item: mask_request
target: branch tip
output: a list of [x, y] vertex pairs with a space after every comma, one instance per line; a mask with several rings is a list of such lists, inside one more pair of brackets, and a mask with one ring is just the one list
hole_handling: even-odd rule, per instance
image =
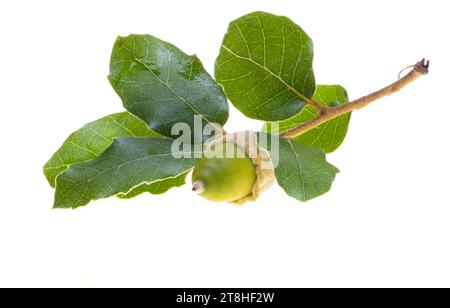
[[425, 75], [429, 73], [429, 71], [430, 61], [424, 58], [414, 66], [414, 69], [419, 72]]

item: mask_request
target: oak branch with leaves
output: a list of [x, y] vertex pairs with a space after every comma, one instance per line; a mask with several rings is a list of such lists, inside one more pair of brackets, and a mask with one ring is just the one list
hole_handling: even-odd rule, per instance
[[[346, 90], [340, 85], [316, 85], [313, 67], [313, 43], [307, 34], [296, 24], [286, 17], [260, 12], [254, 12], [231, 22], [222, 43], [215, 67], [215, 78], [211, 77], [196, 56], [189, 56], [173, 45], [149, 35], [133, 35], [117, 38], [111, 57], [109, 81], [128, 111], [110, 115], [88, 124], [70, 135], [44, 167], [44, 173], [51, 186], [55, 188], [54, 208], [75, 208], [86, 205], [92, 201], [113, 196], [126, 199], [145, 193], [160, 194], [185, 184], [186, 177], [193, 170], [193, 190], [208, 199], [215, 201], [227, 201], [238, 204], [254, 200], [276, 180], [288, 195], [304, 202], [328, 192], [339, 169], [326, 162], [326, 154], [335, 151], [342, 143], [346, 135], [352, 111], [360, 109], [377, 100], [398, 91], [419, 77], [428, 73], [429, 61], [422, 60], [410, 67], [410, 71], [391, 85], [366, 96], [349, 102]], [[191, 152], [181, 158], [173, 156], [173, 145], [178, 136], [172, 128], [180, 123], [194, 131], [196, 118], [200, 118], [200, 125], [219, 127], [222, 133], [212, 136], [206, 132], [199, 138], [188, 139], [195, 145], [202, 144], [201, 156], [195, 155], [196, 146], [189, 147]], [[262, 132], [246, 132], [243, 144], [235, 138], [238, 134], [226, 134], [222, 128], [227, 122], [229, 109], [228, 100], [247, 117], [265, 122]], [[232, 152], [241, 153], [240, 157], [222, 158], [207, 155], [209, 151], [227, 151], [223, 145], [231, 145]], [[274, 135], [279, 136], [277, 164], [272, 156], [271, 145], [260, 141]], [[256, 150], [256, 156], [249, 155]]]

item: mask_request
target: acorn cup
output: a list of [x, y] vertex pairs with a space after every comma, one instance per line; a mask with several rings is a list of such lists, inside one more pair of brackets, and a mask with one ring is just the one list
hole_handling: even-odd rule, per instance
[[208, 200], [218, 202], [229, 202], [238, 205], [242, 205], [248, 202], [257, 200], [261, 193], [267, 190], [275, 181], [275, 177], [273, 165], [269, 154], [266, 150], [258, 146], [256, 134], [250, 131], [222, 135], [209, 142], [205, 147], [203, 158], [198, 162], [194, 169], [192, 176], [192, 180], [193, 186], [192, 190]]

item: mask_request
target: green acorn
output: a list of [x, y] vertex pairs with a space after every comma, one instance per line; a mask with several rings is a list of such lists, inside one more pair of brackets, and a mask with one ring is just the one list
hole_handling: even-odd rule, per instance
[[[192, 175], [193, 191], [205, 198], [211, 201], [220, 202], [231, 202], [237, 204], [243, 204], [247, 202], [256, 200], [261, 192], [267, 189], [273, 182], [274, 177], [273, 173], [273, 169], [261, 168], [263, 162], [270, 161], [270, 158], [262, 160], [260, 151], [257, 146], [254, 133], [250, 132], [243, 132], [234, 134], [226, 135], [215, 140], [208, 147], [203, 158], [199, 161], [194, 170]], [[252, 152], [254, 156], [249, 157]]]
[[246, 155], [245, 151], [235, 144], [227, 143], [215, 145], [213, 150], [215, 155], [210, 155], [213, 157], [203, 157], [196, 166], [193, 172], [192, 178], [193, 182], [193, 190], [205, 198], [211, 201], [222, 202], [233, 202], [244, 198], [252, 194], [252, 190], [257, 178], [255, 167], [251, 159]]

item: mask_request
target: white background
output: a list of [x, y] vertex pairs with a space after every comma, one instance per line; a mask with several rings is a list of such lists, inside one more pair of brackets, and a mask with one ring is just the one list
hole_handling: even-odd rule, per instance
[[[450, 286], [449, 113], [449, 23], [446, 1], [232, 1], [19, 1], [0, 2], [0, 129], [1, 139], [0, 198], [0, 286], [87, 287], [421, 287]], [[53, 193], [42, 173], [42, 166], [70, 133], [89, 121], [123, 109], [121, 103], [107, 81], [109, 57], [116, 36], [134, 33], [149, 33], [173, 43], [189, 54], [197, 53], [210, 73], [229, 21], [257, 9], [289, 16], [309, 33], [315, 44], [315, 70], [318, 83], [341, 83], [354, 99], [395, 81], [400, 69], [425, 57], [431, 59], [431, 72], [401, 92], [354, 114], [347, 139], [341, 148], [328, 159], [341, 170], [330, 193], [304, 205], [288, 197], [275, 186], [258, 202], [243, 207], [209, 203], [192, 194], [187, 185], [162, 196], [145, 195], [125, 202], [114, 198], [96, 202], [76, 211], [52, 210]], [[247, 120], [234, 109], [226, 130], [259, 129], [261, 122]]]

